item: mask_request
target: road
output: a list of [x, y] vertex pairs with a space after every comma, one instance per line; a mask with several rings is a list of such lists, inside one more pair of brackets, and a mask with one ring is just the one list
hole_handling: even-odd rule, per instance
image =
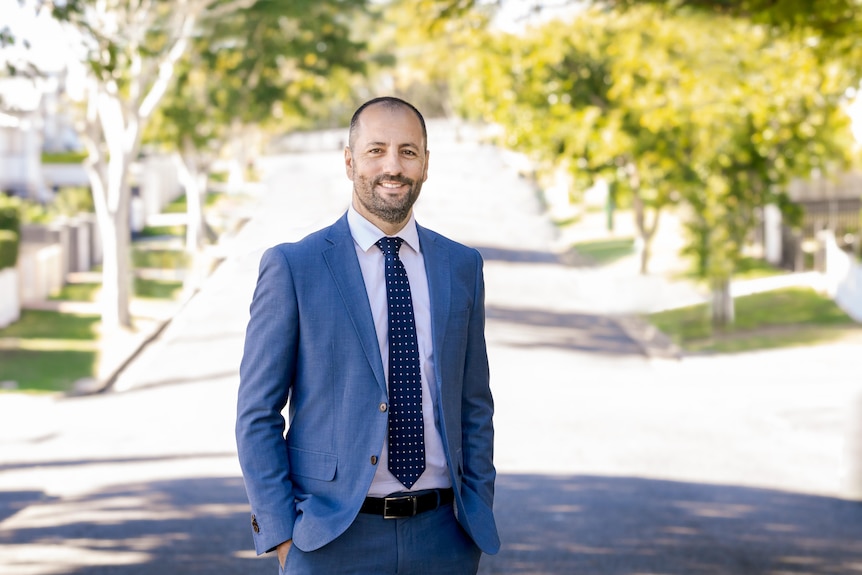
[[[496, 404], [498, 491], [496, 507], [504, 547], [499, 555], [482, 558], [481, 574], [570, 575], [862, 573], [862, 505], [848, 498], [848, 479], [854, 475], [845, 452], [862, 394], [858, 341], [790, 350], [666, 360], [647, 357], [618, 320], [622, 315], [695, 297], [692, 288], [656, 276], [638, 277], [633, 263], [598, 270], [568, 265], [560, 250], [560, 239], [511, 157], [489, 146], [457, 141], [447, 128], [431, 126], [431, 173], [416, 210], [420, 223], [480, 248], [486, 259], [488, 339]], [[225, 261], [165, 331], [131, 363], [108, 393], [75, 397], [0, 394], [0, 573], [5, 575], [192, 574], [275, 573], [273, 557], [254, 557], [246, 503], [233, 440], [234, 406], [245, 323], [261, 250], [276, 242], [294, 240], [335, 220], [346, 208], [350, 192], [339, 151], [266, 158], [261, 164], [265, 179], [249, 224], [222, 245]]]

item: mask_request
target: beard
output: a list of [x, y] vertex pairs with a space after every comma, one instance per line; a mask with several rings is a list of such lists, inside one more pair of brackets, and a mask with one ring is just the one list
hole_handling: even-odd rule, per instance
[[[364, 208], [387, 223], [396, 224], [403, 222], [409, 217], [410, 211], [418, 198], [420, 194], [422, 183], [403, 176], [377, 176], [373, 180], [354, 174], [354, 193]], [[377, 192], [377, 186], [383, 181], [398, 182], [409, 186], [408, 192], [403, 197], [386, 199]]]

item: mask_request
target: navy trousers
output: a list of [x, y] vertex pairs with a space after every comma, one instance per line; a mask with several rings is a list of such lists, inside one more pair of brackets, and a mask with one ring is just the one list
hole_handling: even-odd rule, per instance
[[451, 504], [433, 511], [429, 511], [408, 519], [385, 519], [380, 516], [360, 513], [348, 530], [334, 541], [316, 551], [305, 552], [293, 546], [289, 551], [282, 574], [287, 575], [476, 575], [482, 553], [457, 522]]

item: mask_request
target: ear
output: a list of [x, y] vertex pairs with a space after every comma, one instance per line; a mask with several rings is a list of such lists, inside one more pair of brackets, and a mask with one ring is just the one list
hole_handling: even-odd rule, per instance
[[423, 172], [422, 180], [423, 184], [427, 179], [428, 175], [429, 160], [430, 156], [430, 151], [426, 149], [425, 154], [425, 166]]
[[344, 150], [344, 157], [346, 173], [348, 178], [353, 182], [353, 176], [354, 168], [352, 154], [349, 146], [346, 146]]

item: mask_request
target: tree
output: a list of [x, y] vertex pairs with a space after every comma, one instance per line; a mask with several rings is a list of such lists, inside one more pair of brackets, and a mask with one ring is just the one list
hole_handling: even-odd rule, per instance
[[[246, 155], [245, 134], [255, 130], [284, 129], [306, 126], [328, 114], [332, 101], [346, 101], [345, 77], [364, 71], [365, 43], [352, 39], [347, 25], [365, 9], [365, 0], [305, 1], [300, 2], [260, 2], [218, 20], [203, 23], [197, 39], [180, 65], [176, 80], [148, 133], [149, 141], [177, 152], [188, 205], [187, 250], [193, 253], [203, 245], [206, 235], [201, 202], [206, 189], [208, 167], [227, 145]], [[236, 157], [236, 164], [243, 170], [247, 163], [243, 157]]]
[[[698, 274], [710, 283], [714, 294], [714, 321], [719, 324], [732, 321], [733, 313], [728, 284], [756, 220], [753, 214], [767, 203], [786, 204], [783, 189], [790, 177], [808, 174], [814, 167], [825, 172], [847, 160], [848, 118], [840, 111], [843, 95], [854, 75], [841, 65], [822, 66], [819, 55], [743, 21], [724, 16], [675, 15], [641, 7], [619, 15], [589, 12], [569, 23], [552, 22], [522, 36], [498, 36], [485, 41], [491, 49], [473, 58], [462, 83], [479, 103], [467, 102], [467, 111], [503, 126], [507, 144], [532, 154], [540, 165], [568, 167], [576, 177], [601, 175], [631, 193], [640, 232], [647, 246], [660, 210], [674, 200], [689, 212], [692, 242], [688, 253], [694, 256]], [[653, 223], [647, 223], [646, 208], [652, 208]]]
[[379, 32], [372, 35], [372, 46], [393, 56], [391, 66], [387, 66], [384, 73], [391, 79], [390, 88], [415, 104], [429, 116], [442, 115], [454, 121], [459, 120], [455, 110], [459, 96], [452, 88], [451, 83], [455, 71], [463, 67], [465, 59], [477, 51], [483, 51], [481, 41], [493, 15], [493, 7], [483, 5], [472, 7], [465, 2], [455, 6], [448, 0], [389, 0], [381, 12], [387, 26], [380, 27]]
[[668, 114], [668, 100], [674, 100], [672, 84], [673, 68], [669, 63], [668, 48], [674, 40], [666, 27], [631, 18], [621, 23], [610, 17], [595, 14], [572, 22], [556, 21], [527, 32], [524, 36], [510, 35], [497, 37], [494, 49], [504, 56], [500, 60], [489, 51], [475, 58], [462, 81], [465, 111], [475, 110], [475, 100], [483, 101], [479, 116], [504, 126], [507, 136], [506, 145], [528, 152], [547, 174], [562, 165], [574, 178], [576, 190], [586, 188], [599, 177], [609, 182], [618, 194], [627, 194], [635, 210], [635, 221], [642, 245], [641, 272], [647, 273], [651, 241], [657, 229], [661, 210], [671, 202], [678, 188], [694, 179], [681, 161], [686, 143], [686, 129], [679, 116]]
[[130, 197], [129, 168], [139, 155], [143, 130], [172, 82], [176, 64], [186, 51], [196, 28], [204, 19], [221, 17], [252, 4], [254, 0], [68, 0], [50, 5], [54, 17], [65, 24], [69, 32], [69, 54], [84, 64], [87, 73], [85, 104], [79, 130], [89, 155], [86, 161], [103, 248], [103, 327], [108, 330], [131, 327], [130, 300], [131, 292], [130, 239], [129, 227]]

